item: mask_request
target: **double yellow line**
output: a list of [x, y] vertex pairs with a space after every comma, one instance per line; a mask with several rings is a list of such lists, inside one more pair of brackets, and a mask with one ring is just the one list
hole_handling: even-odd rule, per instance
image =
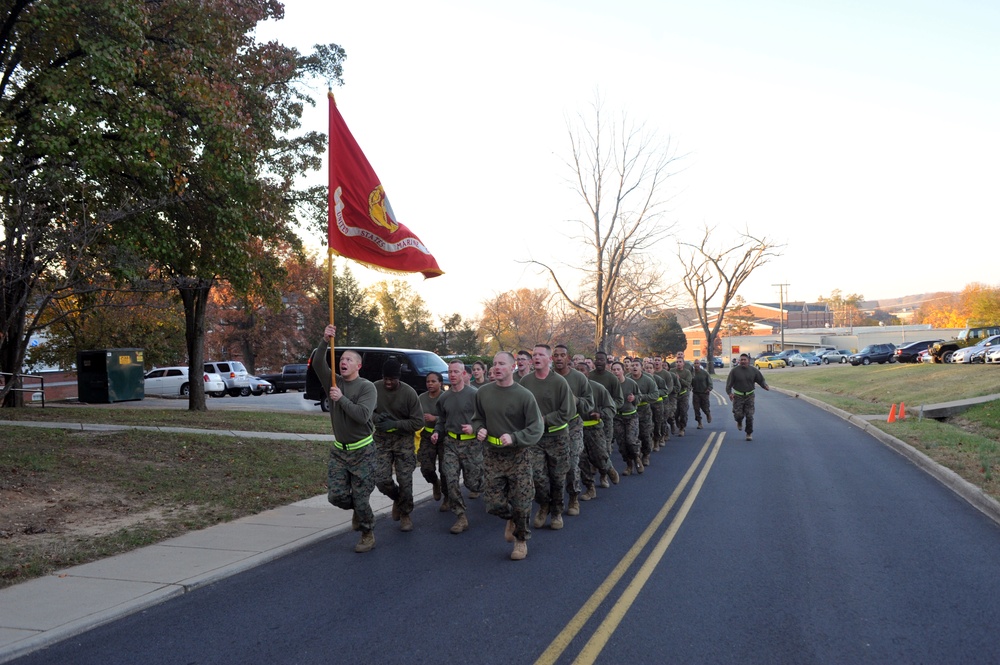
[[656, 533], [683, 493], [710, 448], [712, 452], [697, 479], [674, 518], [637, 573], [573, 662], [581, 665], [595, 662], [663, 556], [690, 510], [716, 458], [725, 434], [713, 432], [670, 497], [638, 539], [604, 581], [537, 660], [535, 665], [550, 665], [556, 662], [628, 571]]

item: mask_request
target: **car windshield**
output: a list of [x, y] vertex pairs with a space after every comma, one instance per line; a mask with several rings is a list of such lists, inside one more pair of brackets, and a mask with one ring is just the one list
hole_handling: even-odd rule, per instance
[[231, 364], [232, 371], [239, 372], [247, 372], [246, 368], [241, 362], [237, 361], [231, 361], [230, 366]]
[[432, 371], [444, 373], [448, 372], [448, 365], [436, 354], [429, 352], [416, 352], [409, 355], [409, 360], [412, 362], [414, 371], [419, 375], [423, 376]]

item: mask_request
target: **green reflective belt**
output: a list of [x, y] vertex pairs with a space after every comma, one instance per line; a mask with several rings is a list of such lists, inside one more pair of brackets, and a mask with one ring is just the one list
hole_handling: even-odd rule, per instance
[[500, 446], [504, 445], [499, 438], [491, 436], [487, 436], [487, 440], [490, 444], [498, 446]]
[[660, 397], [658, 397], [656, 401], [658, 402], [662, 402], [663, 398], [661, 395]]
[[741, 392], [736, 390], [732, 390], [734, 394], [740, 396], [745, 396], [750, 395], [754, 393], [754, 389], [748, 392]]
[[425, 432], [432, 433], [435, 431], [434, 428], [428, 427], [424, 427], [423, 429]]
[[592, 427], [598, 425], [599, 425], [603, 422], [600, 420], [586, 420], [584, 421], [583, 422], [583, 426], [586, 427]]
[[451, 438], [459, 440], [464, 441], [470, 440], [476, 438], [476, 434], [457, 434], [449, 431], [448, 434]]
[[391, 429], [385, 430], [386, 433], [390, 433], [398, 431], [397, 430], [397, 428], [393, 428]]
[[570, 422], [571, 422], [576, 419], [581, 417], [578, 412], [573, 418], [571, 418]]
[[567, 428], [568, 427], [568, 423], [564, 423], [564, 424], [560, 426], [556, 426], [548, 428], [547, 431], [549, 433], [554, 433], [562, 430]]
[[623, 416], [628, 416], [636, 414], [637, 410], [631, 410], [633, 411], [619, 413], [618, 415]]
[[336, 441], [333, 442], [333, 446], [342, 450], [351, 451], [363, 448], [373, 442], [373, 436], [371, 435], [355, 443], [344, 444]]
[[679, 395], [682, 395], [687, 393], [689, 391], [685, 390], [683, 390], [679, 392]]
[[650, 404], [647, 402], [639, 402], [638, 406], [643, 407], [643, 406], [647, 406]]

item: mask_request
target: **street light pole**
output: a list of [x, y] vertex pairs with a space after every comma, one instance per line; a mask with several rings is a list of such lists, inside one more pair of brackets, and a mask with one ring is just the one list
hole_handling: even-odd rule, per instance
[[784, 288], [790, 285], [786, 283], [781, 284], [773, 284], [771, 285], [779, 287], [779, 314], [780, 342], [782, 351], [785, 351], [784, 332], [784, 309], [783, 302]]

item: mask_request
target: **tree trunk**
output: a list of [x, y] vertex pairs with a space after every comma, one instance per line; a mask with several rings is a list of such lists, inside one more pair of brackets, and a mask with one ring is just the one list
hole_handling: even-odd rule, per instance
[[184, 306], [185, 316], [185, 336], [188, 358], [190, 388], [189, 399], [189, 411], [207, 411], [206, 397], [204, 383], [201, 379], [204, 373], [204, 352], [205, 318], [209, 296], [213, 285], [213, 280], [195, 279], [187, 279], [178, 288]]

